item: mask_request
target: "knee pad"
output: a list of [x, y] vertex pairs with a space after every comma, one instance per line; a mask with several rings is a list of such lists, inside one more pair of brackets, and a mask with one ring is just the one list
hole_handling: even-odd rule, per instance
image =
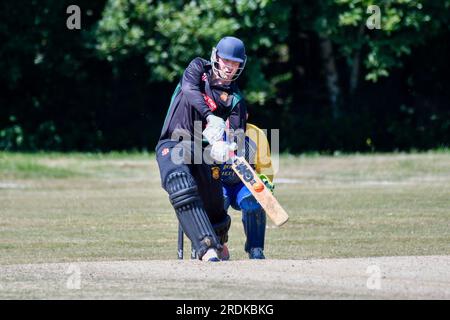
[[225, 219], [221, 222], [212, 225], [215, 232], [219, 240], [221, 245], [222, 245], [227, 242], [228, 242], [228, 232], [231, 225], [231, 219], [229, 215], [226, 215]]
[[194, 178], [187, 172], [182, 171], [171, 173], [168, 177], [165, 185], [166, 189], [169, 194], [169, 198], [175, 210], [178, 219], [181, 224], [184, 231], [193, 244], [195, 249], [198, 254], [199, 258], [211, 247], [221, 250], [221, 246], [217, 236], [203, 207]]
[[192, 176], [184, 172], [176, 172], [169, 175], [167, 179], [166, 186], [170, 201], [173, 206], [176, 210], [181, 208], [192, 204], [200, 200], [196, 183]]
[[240, 207], [243, 212], [256, 212], [262, 210], [262, 208], [255, 198], [251, 195], [242, 199], [240, 203], [239, 204]]

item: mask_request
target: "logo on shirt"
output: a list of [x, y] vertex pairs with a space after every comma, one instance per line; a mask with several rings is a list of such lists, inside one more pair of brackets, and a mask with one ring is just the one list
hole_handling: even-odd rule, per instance
[[220, 99], [224, 102], [226, 102], [228, 99], [228, 93], [226, 92], [222, 92], [220, 96]]
[[218, 180], [220, 177], [220, 168], [218, 167], [213, 167], [211, 168], [212, 172], [212, 177], [216, 180]]
[[217, 105], [216, 104], [212, 98], [205, 94], [203, 94], [204, 99], [206, 103], [207, 104], [211, 111], [215, 111], [217, 109]]
[[169, 149], [168, 148], [164, 148], [161, 153], [163, 157], [164, 156], [165, 156], [169, 153]]

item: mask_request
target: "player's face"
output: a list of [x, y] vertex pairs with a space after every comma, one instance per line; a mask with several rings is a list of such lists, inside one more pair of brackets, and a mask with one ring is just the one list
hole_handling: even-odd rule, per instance
[[240, 63], [235, 61], [224, 59], [218, 57], [219, 67], [220, 73], [221, 71], [221, 76], [226, 79], [232, 79], [233, 77], [236, 73], [240, 65]]

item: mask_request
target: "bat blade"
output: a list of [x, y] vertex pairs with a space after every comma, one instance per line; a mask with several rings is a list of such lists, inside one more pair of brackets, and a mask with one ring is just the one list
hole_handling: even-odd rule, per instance
[[236, 157], [233, 158], [232, 168], [246, 186], [250, 191], [272, 221], [277, 226], [281, 226], [288, 220], [289, 216], [276, 199], [271, 192], [265, 185], [255, 172], [248, 162], [242, 157]]

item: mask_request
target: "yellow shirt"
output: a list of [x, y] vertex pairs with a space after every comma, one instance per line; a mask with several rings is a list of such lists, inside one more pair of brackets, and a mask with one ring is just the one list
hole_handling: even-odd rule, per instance
[[247, 123], [246, 132], [246, 136], [254, 142], [256, 143], [257, 149], [255, 164], [255, 171], [259, 174], [263, 174], [267, 176], [273, 182], [274, 174], [271, 160], [270, 151], [270, 147], [266, 136], [263, 130], [252, 124]]

